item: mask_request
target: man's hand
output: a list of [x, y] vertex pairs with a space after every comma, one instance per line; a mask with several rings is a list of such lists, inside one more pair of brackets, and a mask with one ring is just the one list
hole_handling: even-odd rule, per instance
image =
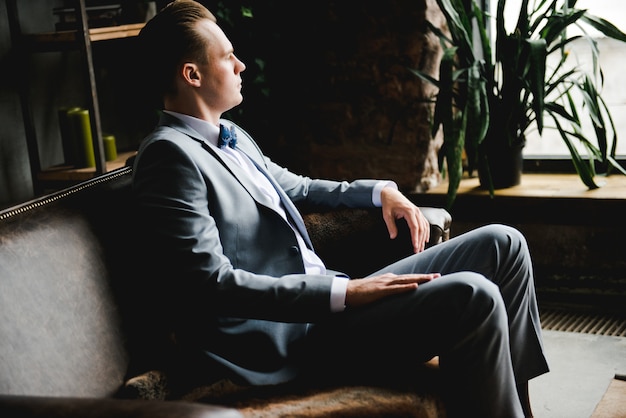
[[371, 303], [384, 297], [417, 289], [420, 284], [428, 282], [436, 278], [440, 277], [440, 273], [420, 274], [410, 274], [398, 275], [390, 273], [361, 279], [349, 280], [346, 293], [345, 303], [347, 307], [356, 307]]
[[406, 221], [410, 231], [412, 245], [415, 253], [418, 253], [424, 250], [426, 244], [430, 238], [430, 225], [428, 221], [421, 212], [419, 208], [415, 205], [399, 191], [391, 187], [384, 187], [381, 193], [382, 211], [383, 218], [386, 224], [391, 239], [395, 239], [398, 233], [396, 220], [402, 218]]

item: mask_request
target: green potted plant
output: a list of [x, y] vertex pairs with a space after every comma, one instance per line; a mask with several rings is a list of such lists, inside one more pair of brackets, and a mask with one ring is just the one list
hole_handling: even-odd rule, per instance
[[[440, 161], [444, 161], [448, 178], [448, 208], [453, 204], [463, 172], [463, 154], [467, 156], [467, 169], [470, 174], [477, 170], [481, 186], [489, 189], [492, 196], [495, 189], [519, 184], [522, 166], [522, 151], [528, 129], [536, 129], [540, 135], [548, 127], [557, 130], [569, 150], [574, 167], [584, 184], [590, 188], [598, 188], [594, 178], [598, 173], [607, 174], [614, 170], [626, 173], [614, 158], [617, 138], [612, 117], [601, 95], [602, 73], [598, 63], [596, 43], [586, 31], [574, 35], [567, 29], [589, 25], [611, 38], [626, 42], [626, 35], [609, 22], [576, 8], [576, 0], [535, 0], [530, 8], [529, 0], [522, 0], [515, 29], [507, 33], [504, 15], [507, 0], [498, 0], [495, 16], [495, 34], [490, 33], [489, 24], [493, 16], [479, 6], [475, 0], [436, 0], [446, 19], [447, 32], [429, 23], [430, 29], [439, 37], [443, 50], [438, 79], [417, 70], [411, 70], [418, 76], [438, 87], [436, 95], [428, 100], [435, 102], [432, 123], [433, 136], [442, 128], [444, 137]], [[573, 41], [581, 37], [587, 38], [593, 59], [591, 72], [573, 63], [567, 49]], [[583, 116], [589, 117], [593, 127], [593, 140], [582, 128]], [[581, 154], [575, 143], [581, 143], [587, 153]], [[495, 35], [495, 54], [492, 54], [491, 38]], [[554, 66], [548, 65], [548, 57], [556, 58]]]

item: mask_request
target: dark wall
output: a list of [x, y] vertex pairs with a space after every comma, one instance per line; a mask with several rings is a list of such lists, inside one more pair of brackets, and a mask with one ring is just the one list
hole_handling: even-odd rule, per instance
[[[437, 39], [426, 37], [425, 16], [441, 22], [434, 0], [343, 1], [305, 0], [295, 3], [284, 0], [232, 1], [201, 1], [216, 14], [221, 25], [233, 43], [237, 54], [248, 66], [244, 74], [244, 103], [226, 115], [240, 124], [253, 135], [273, 159], [307, 175], [341, 179], [368, 177], [395, 179], [404, 190], [423, 191], [440, 181], [435, 153], [439, 145], [428, 136], [428, 106], [417, 99], [429, 93], [408, 68], [426, 69], [435, 74], [438, 50]], [[62, 150], [56, 112], [59, 107], [84, 104], [84, 81], [79, 70], [80, 56], [76, 53], [48, 53], [29, 58], [30, 75], [18, 69], [10, 43], [5, 2], [0, 2], [0, 61], [2, 65], [0, 85], [0, 121], [3, 127], [0, 137], [0, 205], [28, 199], [32, 191], [22, 118], [16, 80], [27, 76], [33, 93], [35, 121], [40, 141], [41, 160], [44, 167], [62, 163]], [[129, 68], [124, 56], [132, 51], [132, 40], [95, 45], [94, 56], [102, 114], [103, 131], [115, 134], [121, 149], [134, 149], [153, 124], [154, 112], [138, 113], [133, 95], [133, 82], [146, 68]], [[20, 2], [20, 19], [25, 32], [54, 30], [53, 7], [65, 4], [62, 0], [31, 0], [27, 4]]]
[[32, 193], [27, 154], [18, 95], [15, 81], [19, 75], [15, 70], [15, 63], [12, 58], [10, 34], [6, 18], [7, 14], [5, 2], [0, 2], [0, 126], [3, 126], [0, 130], [0, 205], [8, 202], [26, 200]]

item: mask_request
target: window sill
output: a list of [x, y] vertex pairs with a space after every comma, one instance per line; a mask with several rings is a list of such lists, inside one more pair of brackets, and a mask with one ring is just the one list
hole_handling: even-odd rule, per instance
[[[548, 174], [524, 173], [520, 185], [504, 189], [495, 190], [495, 196], [546, 198], [573, 198], [596, 199], [626, 199], [626, 176], [619, 174], [615, 174], [607, 177], [597, 176], [595, 180], [601, 187], [591, 190], [583, 183], [577, 174]], [[457, 193], [461, 195], [489, 195], [488, 191], [480, 187], [478, 177], [463, 179]], [[449, 184], [445, 181], [427, 193], [431, 194], [446, 194]]]
[[[489, 196], [489, 191], [480, 187], [478, 178], [467, 178], [462, 180], [454, 204], [449, 210], [453, 218], [453, 225], [458, 221], [477, 222], [482, 223], [499, 222], [513, 224], [525, 223], [554, 225], [603, 226], [626, 226], [626, 219], [623, 215], [626, 211], [626, 176], [618, 174], [607, 177], [597, 177], [596, 182], [603, 185], [599, 189], [589, 190], [576, 174], [547, 174], [523, 173], [521, 185], [509, 188], [495, 190], [493, 199]], [[423, 194], [416, 194], [411, 197], [416, 204], [426, 206], [445, 207], [448, 183], [445, 181], [436, 187]]]

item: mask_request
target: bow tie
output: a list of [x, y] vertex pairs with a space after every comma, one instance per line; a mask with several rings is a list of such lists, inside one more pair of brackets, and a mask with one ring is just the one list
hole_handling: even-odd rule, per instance
[[237, 140], [235, 129], [232, 125], [229, 129], [222, 124], [220, 124], [220, 130], [218, 144], [219, 147], [222, 148], [227, 145], [232, 148], [235, 148]]

